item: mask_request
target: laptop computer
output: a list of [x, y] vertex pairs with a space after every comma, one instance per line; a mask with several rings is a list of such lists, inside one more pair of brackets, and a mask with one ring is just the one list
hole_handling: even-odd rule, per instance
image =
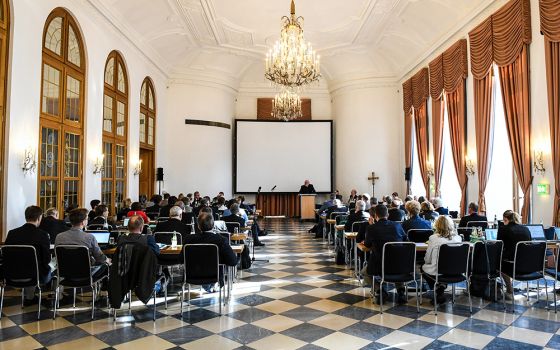
[[96, 238], [98, 245], [106, 245], [109, 243], [110, 233], [111, 232], [105, 231], [90, 231], [91, 234]]
[[546, 240], [546, 235], [545, 237], [544, 229], [542, 224], [531, 224], [527, 225], [524, 225], [529, 229], [531, 236], [532, 240], [537, 240], [539, 241]]
[[127, 227], [130, 219], [129, 218], [125, 218], [123, 221], [123, 226], [126, 227]]
[[556, 239], [560, 238], [560, 227], [555, 227], [555, 239]]
[[487, 240], [497, 240], [497, 237], [498, 229], [486, 229], [484, 232]]

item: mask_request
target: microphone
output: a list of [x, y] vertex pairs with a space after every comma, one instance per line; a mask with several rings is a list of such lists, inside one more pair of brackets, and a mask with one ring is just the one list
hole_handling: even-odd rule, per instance
[[260, 186], [259, 185], [258, 192], [260, 192], [262, 187]]
[[274, 191], [274, 190], [277, 186], [278, 185], [274, 185], [274, 187], [270, 190], [273, 191]]

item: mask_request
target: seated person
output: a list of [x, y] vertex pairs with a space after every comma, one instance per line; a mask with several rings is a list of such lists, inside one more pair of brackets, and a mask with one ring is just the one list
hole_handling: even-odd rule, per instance
[[[347, 207], [343, 205], [342, 201], [336, 198], [333, 202], [334, 205], [329, 208], [326, 212], [326, 216], [329, 220], [332, 217], [336, 217], [336, 215], [332, 215], [330, 214], [337, 213], [341, 213], [345, 214], [349, 211]], [[327, 224], [326, 229], [327, 234], [330, 234], [330, 230], [331, 226]], [[334, 244], [334, 240], [333, 239], [332, 244]]]
[[[152, 196], [151, 200], [149, 201], [153, 203], [153, 205], [149, 206], [146, 207], [146, 214], [150, 217], [154, 217], [159, 216], [160, 208], [161, 210], [160, 204], [163, 199], [161, 195], [157, 195]], [[131, 209], [132, 211], [132, 206]]]
[[[213, 232], [214, 222], [212, 214], [202, 212], [197, 219], [197, 225], [200, 232], [193, 235], [186, 236], [183, 244], [214, 244], [218, 247], [219, 253], [219, 263], [229, 266], [233, 266], [237, 265], [237, 257], [228, 242], [227, 238]], [[212, 285], [203, 285], [203, 288], [208, 292], [214, 292], [214, 289]]]
[[[401, 242], [406, 240], [406, 236], [400, 224], [392, 221], [388, 220], [388, 208], [384, 205], [377, 205], [375, 211], [376, 223], [367, 227], [364, 244], [366, 247], [371, 248], [371, 254], [366, 268], [362, 270], [364, 277], [364, 281], [372, 282], [373, 276], [381, 276], [382, 270], [382, 259], [383, 245], [388, 242]], [[398, 304], [403, 304], [407, 302], [405, 295], [405, 285], [401, 283], [396, 285], [398, 295], [397, 300]], [[378, 304], [380, 303], [380, 296], [379, 283], [375, 283], [375, 297]], [[385, 298], [387, 292], [383, 291]]]
[[170, 210], [170, 216], [168, 221], [159, 222], [154, 230], [154, 233], [161, 232], [177, 232], [181, 234], [183, 239], [186, 235], [190, 234], [190, 228], [182, 222], [182, 209], [178, 206], [173, 206]]
[[156, 243], [153, 235], [148, 235], [142, 234], [143, 230], [144, 223], [143, 219], [139, 216], [131, 216], [128, 223], [129, 235], [121, 235], [118, 240], [118, 244], [133, 243], [137, 243], [148, 246], [156, 255], [160, 255], [160, 249]]
[[352, 189], [350, 194], [349, 197], [347, 204], [350, 205], [351, 203], [355, 203], [359, 200], [358, 198], [357, 191], [356, 189]]
[[369, 209], [369, 217], [367, 223], [363, 223], [359, 228], [358, 233], [356, 237], [356, 243], [360, 243], [364, 242], [367, 229], [369, 225], [373, 225], [376, 222], [375, 217], [375, 209], [374, 207]]
[[256, 206], [245, 203], [245, 197], [242, 195], [241, 195], [237, 197], [237, 201], [239, 204], [241, 209], [245, 210], [248, 214], [252, 215], [253, 214], [255, 210], [255, 207]]
[[[425, 262], [421, 268], [424, 278], [432, 290], [434, 289], [437, 267], [437, 259], [440, 246], [447, 243], [461, 243], [461, 238], [455, 230], [453, 221], [447, 216], [443, 216], [438, 217], [434, 225], [434, 234], [430, 236], [424, 260]], [[448, 285], [438, 284], [437, 290], [434, 291], [434, 294], [437, 299], [437, 304], [442, 304], [446, 302], [444, 292]], [[433, 299], [431, 303], [435, 303]]]
[[421, 204], [425, 202], [426, 200], [427, 199], [423, 196], [419, 196], [418, 198], [418, 202]]
[[160, 218], [169, 218], [170, 216], [170, 209], [174, 206], [177, 201], [177, 197], [173, 196], [170, 196], [167, 201], [167, 205], [160, 208], [159, 217]]
[[91, 273], [94, 279], [96, 279], [108, 274], [108, 268], [107, 263], [110, 263], [110, 259], [105, 256], [101, 250], [94, 236], [90, 233], [83, 230], [87, 227], [88, 221], [88, 211], [84, 208], [76, 208], [71, 211], [69, 217], [72, 227], [70, 230], [58, 234], [55, 241], [55, 246], [62, 245], [75, 245], [86, 246], [89, 250], [92, 269]]
[[127, 217], [138, 216], [142, 217], [143, 220], [145, 225], [149, 224], [150, 220], [146, 214], [142, 209], [141, 203], [137, 202], [133, 202], [131, 206], [131, 210], [127, 213]]
[[391, 221], [400, 222], [402, 222], [405, 218], [406, 214], [401, 208], [400, 210], [401, 202], [401, 201], [397, 199], [393, 199], [395, 200], [392, 200], [390, 209], [388, 209], [389, 215], [388, 219]]
[[444, 208], [443, 205], [443, 201], [441, 198], [437, 197], [435, 198], [433, 198], [432, 202], [435, 209], [435, 211], [439, 213], [439, 215], [449, 215], [449, 211], [448, 208]]
[[468, 215], [462, 217], [460, 221], [459, 227], [463, 228], [464, 227], [468, 227], [468, 223], [472, 221], [478, 221], [487, 222], [487, 217], [485, 216], [479, 215], [478, 210], [478, 206], [476, 203], [472, 202], [468, 204]]
[[48, 233], [50, 238], [50, 241], [53, 245], [57, 235], [62, 232], [67, 231], [69, 227], [65, 224], [63, 220], [59, 220], [59, 211], [55, 208], [49, 208], [46, 212], [39, 226], [40, 229]]
[[91, 209], [88, 214], [88, 220], [90, 221], [94, 219], [96, 215], [95, 213], [95, 209], [100, 203], [101, 205], [101, 201], [97, 199], [93, 199], [95, 200], [91, 200], [90, 203]]
[[406, 203], [408, 203], [410, 201], [414, 200], [414, 198], [412, 196], [408, 195], [405, 198], [404, 202], [401, 206], [400, 209], [407, 211], [406, 210]]
[[352, 232], [352, 228], [354, 223], [362, 221], [367, 221], [370, 217], [369, 213], [365, 211], [365, 202], [361, 200], [359, 200], [355, 202], [355, 211], [351, 212], [346, 221], [344, 230], [347, 232]]
[[421, 210], [419, 216], [424, 219], [433, 222], [437, 219], [439, 215], [438, 213], [434, 211], [434, 208], [432, 204], [428, 201], [423, 201], [425, 202], [420, 202], [421, 204]]
[[188, 226], [188, 231], [189, 233], [194, 232], [194, 226], [196, 226], [194, 216], [194, 214], [190, 205], [184, 204], [180, 201], [179, 201], [175, 204], [178, 206], [183, 209], [182, 218], [182, 222], [186, 225]]
[[122, 203], [122, 207], [117, 214], [117, 220], [124, 220], [124, 218], [126, 218], [128, 213], [131, 209], [132, 202], [130, 198], [125, 198]]
[[103, 204], [99, 204], [94, 211], [96, 215], [93, 220], [88, 221], [88, 230], [90, 226], [94, 230], [101, 228], [108, 230], [114, 230], [115, 228], [114, 226], [109, 224], [108, 221], [109, 211], [107, 206]]
[[330, 199], [324, 202], [318, 211], [318, 215], [320, 215], [324, 213], [331, 207], [335, 205], [334, 201], [336, 198], [336, 193], [331, 193], [330, 195]]
[[[234, 203], [230, 205], [229, 211], [231, 214], [227, 216], [223, 216], [222, 218], [225, 223], [239, 223], [241, 229], [246, 226], [247, 221], [242, 216], [240, 212], [239, 205], [238, 203]], [[264, 246], [265, 244], [260, 241], [258, 235], [255, 230], [251, 230], [253, 240], [255, 246]]]
[[[228, 232], [227, 226], [225, 221], [221, 220], [214, 220], [214, 226], [213, 231], [216, 233], [224, 232]], [[212, 208], [208, 207], [205, 207], [201, 208], [200, 213], [206, 213], [212, 215], [214, 219], [216, 217], [215, 216], [212, 210]], [[195, 227], [195, 231], [196, 233], [200, 233], [200, 231], [197, 231], [199, 227]]]
[[[39, 206], [28, 206], [25, 211], [25, 217], [26, 223], [20, 227], [9, 231], [4, 244], [8, 246], [11, 245], [32, 245], [36, 250], [40, 284], [47, 284], [51, 281], [53, 272], [49, 264], [51, 261], [50, 246], [50, 242], [48, 233], [39, 228], [42, 219], [43, 211]], [[23, 294], [25, 307], [38, 303], [38, 298], [35, 294], [35, 287], [24, 288]]]
[[420, 203], [416, 201], [412, 200], [407, 202], [406, 207], [408, 214], [408, 219], [402, 222], [402, 227], [407, 234], [409, 230], [414, 229], [432, 229], [432, 223], [422, 218], [419, 215], [421, 207]]
[[504, 224], [498, 228], [497, 239], [503, 241], [502, 266], [502, 278], [506, 287], [506, 299], [512, 300], [513, 296], [513, 290], [511, 277], [513, 274], [513, 264], [516, 246], [517, 243], [521, 241], [530, 241], [531, 237], [529, 229], [521, 224], [520, 215], [510, 210], [508, 210], [503, 213], [503, 220]]
[[226, 200], [225, 197], [221, 196], [222, 197], [218, 197], [216, 201], [216, 205], [213, 207], [215, 208], [217, 212], [223, 212], [228, 209], [227, 208], [225, 205]]
[[311, 184], [309, 180], [305, 179], [304, 184], [300, 187], [299, 194], [315, 194], [316, 192], [313, 185]]
[[210, 205], [210, 201], [206, 198], [201, 198], [199, 202], [199, 205], [195, 207], [193, 207], [193, 212], [196, 218], [199, 214], [201, 210], [201, 209], [206, 207], [211, 208]]
[[362, 196], [362, 200], [364, 201], [366, 205], [365, 210], [369, 210], [371, 207], [371, 199], [369, 194], [365, 193]]

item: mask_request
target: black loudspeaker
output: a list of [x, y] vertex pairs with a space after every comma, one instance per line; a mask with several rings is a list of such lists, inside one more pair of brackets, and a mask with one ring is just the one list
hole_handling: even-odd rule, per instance
[[411, 169], [412, 168], [409, 167], [405, 168], [405, 181], [411, 181]]
[[163, 168], [159, 167], [158, 169], [157, 167], [156, 177], [156, 181], [164, 181], [164, 177]]

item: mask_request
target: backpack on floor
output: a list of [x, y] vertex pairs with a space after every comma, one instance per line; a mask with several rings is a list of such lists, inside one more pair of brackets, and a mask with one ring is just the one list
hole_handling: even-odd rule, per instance
[[345, 263], [345, 254], [344, 249], [341, 244], [338, 244], [337, 247], [335, 257], [335, 263], [338, 265], [344, 265]]
[[246, 244], [241, 255], [241, 270], [248, 269], [251, 267], [252, 263], [249, 251], [249, 248]]

